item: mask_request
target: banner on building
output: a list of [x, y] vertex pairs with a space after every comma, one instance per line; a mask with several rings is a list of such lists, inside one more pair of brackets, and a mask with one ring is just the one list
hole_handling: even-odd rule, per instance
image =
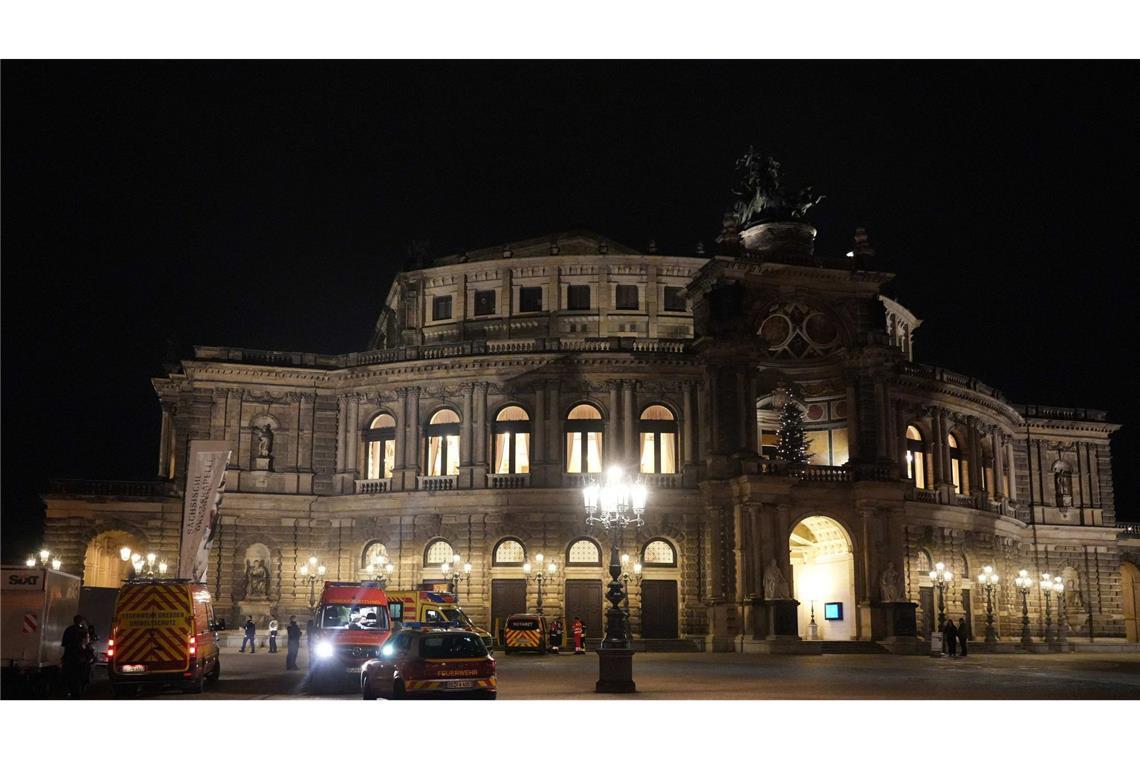
[[190, 441], [177, 577], [205, 582], [210, 549], [220, 523], [219, 515], [225, 487], [225, 474], [232, 450], [232, 443], [223, 441]]

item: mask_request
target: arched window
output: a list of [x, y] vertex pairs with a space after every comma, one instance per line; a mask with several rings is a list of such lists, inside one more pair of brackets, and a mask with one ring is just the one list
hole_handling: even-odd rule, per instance
[[591, 539], [583, 538], [571, 543], [567, 551], [567, 566], [601, 566], [601, 552], [598, 544]]
[[495, 442], [493, 472], [497, 474], [516, 474], [529, 473], [530, 426], [529, 417], [525, 410], [518, 406], [513, 405], [502, 408], [496, 416], [494, 424], [494, 438]]
[[389, 557], [388, 552], [384, 544], [379, 541], [372, 541], [366, 545], [361, 557], [361, 568], [366, 568], [370, 565], [376, 568], [383, 568], [389, 561]]
[[526, 553], [524, 545], [516, 539], [510, 538], [504, 538], [495, 547], [493, 552], [492, 561], [493, 566], [521, 566], [525, 563]]
[[367, 444], [366, 478], [370, 479], [391, 478], [395, 455], [395, 420], [390, 414], [380, 413], [372, 421], [368, 430], [364, 431], [363, 436]]
[[907, 477], [914, 481], [916, 487], [926, 489], [926, 473], [925, 450], [921, 432], [914, 426], [908, 426], [906, 432], [906, 447]]
[[590, 404], [579, 404], [572, 408], [567, 417], [566, 424], [566, 473], [593, 473], [602, 471], [604, 423], [601, 413]]
[[677, 563], [676, 553], [671, 543], [663, 539], [653, 539], [644, 546], [642, 554], [642, 564], [647, 567], [675, 567]]
[[457, 475], [459, 470], [460, 418], [455, 412], [449, 409], [441, 409], [433, 414], [425, 429], [427, 476]]
[[951, 464], [951, 475], [955, 493], [963, 493], [962, 486], [964, 481], [963, 472], [963, 460], [957, 439], [953, 434], [947, 434], [947, 443]]
[[925, 578], [930, 570], [933, 569], [933, 562], [930, 553], [924, 549], [918, 549], [916, 556], [916, 570], [921, 578]]
[[447, 541], [443, 539], [437, 539], [429, 544], [426, 548], [424, 556], [424, 568], [438, 567], [445, 562], [451, 563], [455, 553], [451, 544]]
[[677, 424], [673, 414], [669, 409], [661, 405], [650, 405], [642, 412], [639, 421], [640, 445], [640, 472], [645, 473], [658, 473], [671, 474], [677, 472], [676, 462], [677, 458]]

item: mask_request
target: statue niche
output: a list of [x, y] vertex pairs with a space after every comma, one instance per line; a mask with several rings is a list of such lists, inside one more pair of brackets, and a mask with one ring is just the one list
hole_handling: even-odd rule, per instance
[[269, 419], [263, 416], [259, 419], [255, 419], [252, 428], [252, 448], [254, 455], [252, 469], [264, 471], [272, 470], [274, 455], [275, 432], [274, 425]]
[[1067, 509], [1072, 506], [1073, 502], [1072, 489], [1072, 473], [1070, 465], [1065, 461], [1058, 459], [1053, 466], [1056, 506], [1062, 509]]
[[252, 600], [267, 600], [270, 594], [271, 586], [270, 561], [270, 551], [264, 544], [256, 543], [246, 549], [244, 564], [245, 568], [244, 577], [244, 598]]

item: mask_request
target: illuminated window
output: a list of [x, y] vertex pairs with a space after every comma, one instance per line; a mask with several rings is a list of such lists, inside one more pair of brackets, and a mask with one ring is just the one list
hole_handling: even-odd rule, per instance
[[566, 421], [566, 473], [594, 473], [602, 471], [604, 422], [600, 413], [596, 408], [588, 404], [579, 404], [570, 411]]
[[382, 413], [374, 418], [368, 430], [364, 431], [363, 436], [367, 446], [366, 478], [371, 479], [388, 478], [392, 477], [395, 454], [395, 420], [390, 414]]
[[805, 437], [809, 444], [808, 451], [810, 457], [809, 462], [813, 464], [839, 466], [847, 463], [849, 459], [849, 451], [847, 431], [847, 427], [839, 427], [830, 429], [805, 431]]
[[387, 550], [384, 544], [378, 541], [373, 541], [368, 544], [362, 554], [362, 561], [361, 568], [365, 568], [371, 564], [375, 568], [382, 568], [389, 562], [390, 558]]
[[921, 432], [915, 426], [908, 426], [906, 433], [906, 445], [907, 477], [914, 481], [916, 488], [926, 488], [925, 453]]
[[451, 544], [447, 541], [442, 539], [438, 539], [429, 544], [425, 551], [425, 558], [424, 563], [425, 567], [437, 567], [445, 562], [451, 563], [455, 553]]
[[495, 442], [493, 472], [497, 474], [514, 474], [529, 473], [530, 425], [529, 418], [525, 410], [518, 406], [509, 406], [499, 410], [494, 423], [494, 438]]
[[640, 443], [640, 472], [645, 473], [658, 473], [671, 474], [677, 472], [676, 461], [677, 425], [673, 413], [662, 405], [651, 405], [642, 412], [639, 423]]
[[525, 548], [521, 542], [517, 540], [508, 538], [500, 541], [495, 548], [492, 560], [492, 564], [498, 566], [521, 566], [525, 561]]
[[951, 473], [952, 481], [955, 493], [962, 493], [963, 473], [963, 460], [956, 437], [952, 434], [947, 434], [947, 442], [951, 463]]
[[643, 565], [648, 566], [676, 566], [676, 554], [672, 545], [668, 542], [662, 539], [656, 539], [647, 543], [643, 551]]
[[425, 429], [427, 476], [457, 475], [459, 470], [460, 420], [457, 414], [449, 409], [443, 409], [434, 413]]
[[601, 554], [597, 543], [589, 539], [580, 539], [573, 542], [570, 546], [567, 553], [567, 565], [584, 565], [601, 566]]

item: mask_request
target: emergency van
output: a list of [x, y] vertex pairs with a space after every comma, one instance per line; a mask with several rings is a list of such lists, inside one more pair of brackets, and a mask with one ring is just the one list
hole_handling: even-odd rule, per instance
[[325, 581], [317, 612], [317, 626], [311, 643], [310, 674], [311, 679], [324, 685], [336, 681], [356, 685], [364, 663], [379, 656], [380, 649], [391, 633], [388, 598], [380, 584], [374, 581], [352, 582]]
[[201, 693], [206, 681], [216, 681], [220, 675], [219, 649], [216, 639], [211, 596], [205, 584], [185, 580], [138, 579], [125, 582], [120, 588], [116, 601], [111, 633], [107, 642], [108, 674], [115, 697], [131, 696], [141, 688], [180, 687], [183, 691]]
[[543, 616], [532, 613], [516, 613], [508, 616], [505, 624], [504, 639], [504, 650], [506, 654], [525, 652], [546, 653], [548, 636], [546, 620]]
[[489, 650], [493, 644], [493, 639], [490, 633], [476, 626], [459, 606], [456, 594], [435, 591], [409, 590], [386, 590], [391, 619], [395, 622], [402, 623], [416, 622], [430, 625], [446, 623], [477, 634]]

